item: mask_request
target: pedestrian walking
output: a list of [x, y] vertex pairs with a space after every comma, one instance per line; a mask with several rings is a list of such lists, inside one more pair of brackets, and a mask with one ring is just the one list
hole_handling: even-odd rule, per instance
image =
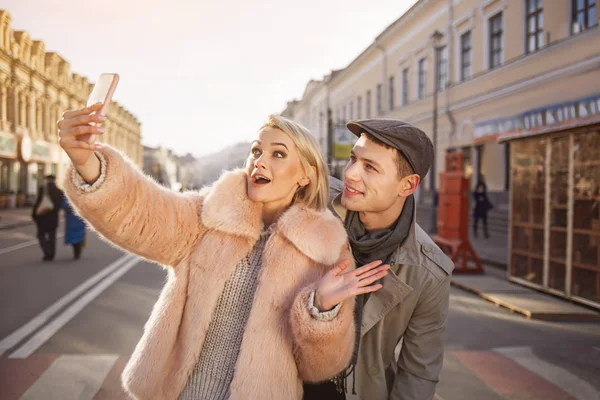
[[493, 204], [489, 200], [487, 193], [487, 187], [484, 181], [480, 181], [477, 185], [475, 190], [473, 193], [473, 197], [475, 205], [473, 211], [473, 232], [475, 237], [479, 236], [478, 235], [478, 229], [479, 221], [481, 220], [483, 224], [484, 233], [485, 239], [489, 238], [488, 225], [488, 221], [487, 219], [489, 210], [493, 209]]
[[329, 190], [327, 166], [318, 144], [307, 129], [280, 116], [271, 116], [258, 132], [253, 142], [244, 168], [224, 173], [213, 185], [198, 192], [180, 193], [161, 187], [112, 147], [95, 145], [89, 134], [102, 134], [101, 130], [89, 122], [103, 122], [102, 117], [93, 114], [101, 105], [66, 112], [58, 125], [61, 145], [73, 162], [65, 183], [67, 196], [80, 215], [106, 239], [131, 252], [169, 268], [168, 279], [137, 346], [124, 371], [122, 379], [127, 392], [136, 399], [186, 400], [191, 399], [216, 400], [226, 399], [301, 400], [303, 381], [319, 382], [336, 375], [348, 366], [355, 343], [354, 311], [355, 295], [377, 291], [382, 286], [370, 284], [386, 275], [389, 266], [376, 262], [355, 270], [343, 225], [327, 208]]
[[62, 202], [64, 196], [62, 191], [56, 185], [54, 175], [47, 175], [44, 180], [44, 185], [39, 188], [37, 198], [32, 210], [32, 217], [35, 222], [37, 229], [37, 238], [44, 254], [43, 261], [53, 261], [56, 251], [56, 233], [58, 226], [58, 215], [61, 208]]
[[77, 215], [71, 206], [65, 195], [63, 200], [62, 207], [65, 211], [64, 213], [65, 217], [65, 244], [73, 246], [73, 251], [74, 259], [78, 260], [81, 256], [81, 254], [86, 242], [86, 225], [84, 220]]

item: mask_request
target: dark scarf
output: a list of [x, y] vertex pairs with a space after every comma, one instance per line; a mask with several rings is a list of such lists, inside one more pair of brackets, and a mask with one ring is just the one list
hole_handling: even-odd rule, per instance
[[[345, 225], [354, 257], [358, 268], [375, 260], [380, 260], [385, 263], [389, 261], [389, 257], [398, 249], [409, 235], [414, 213], [414, 199], [412, 195], [407, 198], [400, 216], [392, 227], [371, 232], [367, 232], [360, 220], [358, 212], [348, 211], [345, 221]], [[352, 394], [356, 394], [355, 387], [355, 369], [357, 361], [361, 334], [362, 310], [368, 299], [368, 295], [363, 295], [356, 298], [355, 320], [356, 340], [350, 365], [346, 370], [334, 378], [337, 389], [343, 393], [347, 392], [346, 378], [352, 374], [353, 378]]]

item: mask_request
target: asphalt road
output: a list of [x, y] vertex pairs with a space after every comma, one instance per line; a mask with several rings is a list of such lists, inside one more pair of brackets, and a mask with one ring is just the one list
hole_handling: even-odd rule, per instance
[[[141, 335], [144, 324], [165, 280], [166, 272], [159, 267], [125, 254], [103, 241], [93, 233], [88, 235], [88, 245], [79, 261], [73, 260], [71, 248], [64, 245], [62, 238], [57, 240], [57, 256], [54, 262], [43, 262], [41, 251], [35, 241], [35, 230], [33, 226], [0, 231], [0, 398], [4, 400], [33, 399], [126, 399], [120, 387], [119, 375]], [[452, 288], [445, 360], [436, 396], [443, 400], [474, 399], [600, 399], [600, 323], [558, 323], [531, 321], [493, 305], [471, 294]]]

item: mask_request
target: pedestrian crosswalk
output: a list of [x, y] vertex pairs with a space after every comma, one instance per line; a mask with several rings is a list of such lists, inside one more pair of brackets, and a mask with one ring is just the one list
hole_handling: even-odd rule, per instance
[[[450, 350], [446, 352], [444, 365], [435, 400], [532, 400], [536, 399], [553, 400], [600, 400], [600, 350], [593, 348], [561, 348], [559, 358], [561, 363], [552, 363], [537, 354], [540, 352], [530, 347], [508, 347], [496, 349], [476, 350]], [[123, 400], [128, 398], [121, 388], [120, 375], [127, 361], [127, 356], [99, 354], [34, 354], [24, 359], [0, 357], [0, 399], [7, 400]], [[570, 368], [574, 365], [582, 368]]]

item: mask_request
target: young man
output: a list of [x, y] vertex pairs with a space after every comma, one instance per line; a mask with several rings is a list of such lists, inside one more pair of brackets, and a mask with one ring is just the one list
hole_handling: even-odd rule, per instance
[[[364, 120], [348, 122], [347, 126], [359, 139], [352, 150], [351, 158], [344, 172], [344, 182], [332, 182], [332, 209], [344, 220], [357, 266], [379, 259], [391, 266], [390, 272], [382, 281], [383, 288], [369, 296], [364, 296], [360, 329], [360, 340], [353, 377], [348, 377], [346, 398], [368, 400], [422, 400], [433, 399], [443, 360], [445, 331], [448, 311], [451, 272], [454, 266], [451, 261], [416, 223], [416, 207], [413, 194], [428, 171], [433, 159], [433, 146], [426, 134], [410, 124], [395, 120]], [[316, 303], [319, 296], [317, 288]]]

